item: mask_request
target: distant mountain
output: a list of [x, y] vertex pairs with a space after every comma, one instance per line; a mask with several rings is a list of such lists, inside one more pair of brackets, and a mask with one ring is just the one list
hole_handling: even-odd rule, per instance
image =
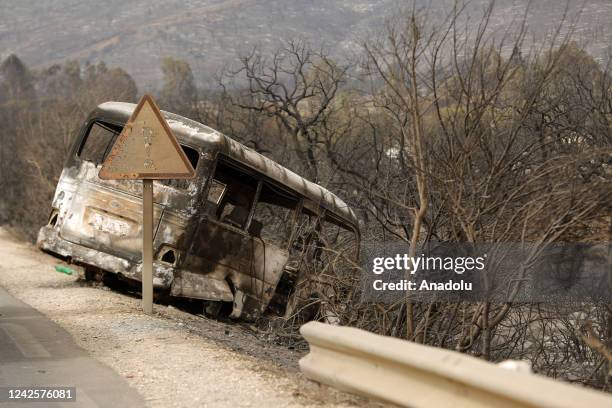
[[[397, 12], [401, 4], [412, 4], [395, 0], [164, 0], [58, 0], [50, 1], [28, 0], [0, 0], [0, 58], [14, 52], [30, 66], [40, 68], [69, 59], [94, 62], [103, 60], [109, 65], [123, 66], [144, 88], [157, 88], [161, 73], [159, 67], [160, 58], [167, 56], [188, 60], [199, 83], [204, 84], [225, 64], [235, 61], [237, 55], [257, 45], [264, 50], [274, 49], [281, 39], [300, 37], [318, 44], [323, 42], [338, 58], [356, 51], [360, 40], [369, 37], [383, 26], [385, 18]], [[579, 39], [589, 39], [588, 50], [602, 61], [606, 58], [612, 24], [612, 0], [587, 0], [576, 31]], [[536, 0], [533, 4], [529, 20], [537, 38], [541, 38], [554, 27], [563, 11], [563, 0]], [[492, 23], [493, 29], [502, 30], [523, 14], [525, 0], [499, 0]], [[418, 0], [419, 6], [430, 6], [430, 15], [441, 16], [449, 7], [451, 0]], [[469, 13], [476, 14], [483, 9], [486, 0], [474, 0], [468, 3]], [[574, 14], [582, 0], [571, 0], [570, 12]]]

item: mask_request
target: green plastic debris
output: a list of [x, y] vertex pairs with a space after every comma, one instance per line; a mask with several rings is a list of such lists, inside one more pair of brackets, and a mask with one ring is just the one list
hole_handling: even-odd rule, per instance
[[56, 271], [62, 273], [69, 275], [72, 275], [74, 272], [74, 270], [66, 266], [62, 265], [56, 265], [55, 268]]

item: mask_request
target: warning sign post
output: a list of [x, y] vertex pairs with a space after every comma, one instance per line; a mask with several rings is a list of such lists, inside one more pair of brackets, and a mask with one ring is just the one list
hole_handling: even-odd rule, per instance
[[143, 191], [142, 195], [143, 203], [142, 212], [143, 216], [142, 231], [143, 244], [142, 249], [142, 298], [143, 310], [148, 314], [152, 314], [153, 294], [153, 179], [187, 179], [195, 177], [195, 171], [172, 132], [163, 115], [150, 95], [145, 94], [139, 102], [130, 118], [117, 138], [110, 152], [103, 162], [99, 175], [100, 179], [127, 179], [143, 181]]

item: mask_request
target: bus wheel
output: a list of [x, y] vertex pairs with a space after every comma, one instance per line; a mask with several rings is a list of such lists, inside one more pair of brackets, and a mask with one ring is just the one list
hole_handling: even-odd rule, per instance
[[84, 266], [84, 280], [87, 282], [93, 282], [91, 283], [102, 285], [105, 277], [105, 272], [99, 268], [91, 266]]
[[222, 308], [222, 302], [218, 301], [205, 301], [203, 305], [203, 314], [210, 317], [214, 318], [218, 318], [220, 316]]

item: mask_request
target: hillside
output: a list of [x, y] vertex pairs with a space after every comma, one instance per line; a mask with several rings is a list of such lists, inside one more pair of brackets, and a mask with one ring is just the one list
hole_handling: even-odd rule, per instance
[[[153, 88], [160, 77], [159, 64], [160, 57], [171, 56], [189, 61], [199, 82], [203, 84], [224, 65], [235, 59], [236, 55], [257, 45], [267, 50], [275, 47], [280, 39], [298, 37], [327, 45], [340, 58], [354, 51], [359, 41], [377, 31], [384, 23], [384, 19], [398, 10], [398, 2], [391, 0], [346, 0], [338, 1], [312, 0], [287, 2], [275, 0], [139, 0], [131, 1], [59, 0], [51, 2], [24, 0], [18, 2], [0, 0], [0, 58], [14, 52], [30, 66], [40, 68], [69, 59], [94, 62], [100, 60], [125, 68], [142, 87]], [[577, 31], [579, 39], [589, 39], [589, 52], [603, 61], [610, 38], [606, 28], [612, 27], [612, 3], [607, 0], [587, 0]], [[535, 1], [529, 20], [537, 38], [543, 38], [555, 25], [564, 10], [557, 0]], [[498, 0], [493, 29], [501, 31], [524, 12], [524, 0]], [[445, 0], [434, 3], [430, 14], [439, 18], [452, 2]], [[482, 0], [469, 2], [469, 12], [476, 15], [486, 2]], [[582, 1], [572, 0], [572, 14]], [[430, 4], [428, 0], [418, 0], [422, 6]]]

